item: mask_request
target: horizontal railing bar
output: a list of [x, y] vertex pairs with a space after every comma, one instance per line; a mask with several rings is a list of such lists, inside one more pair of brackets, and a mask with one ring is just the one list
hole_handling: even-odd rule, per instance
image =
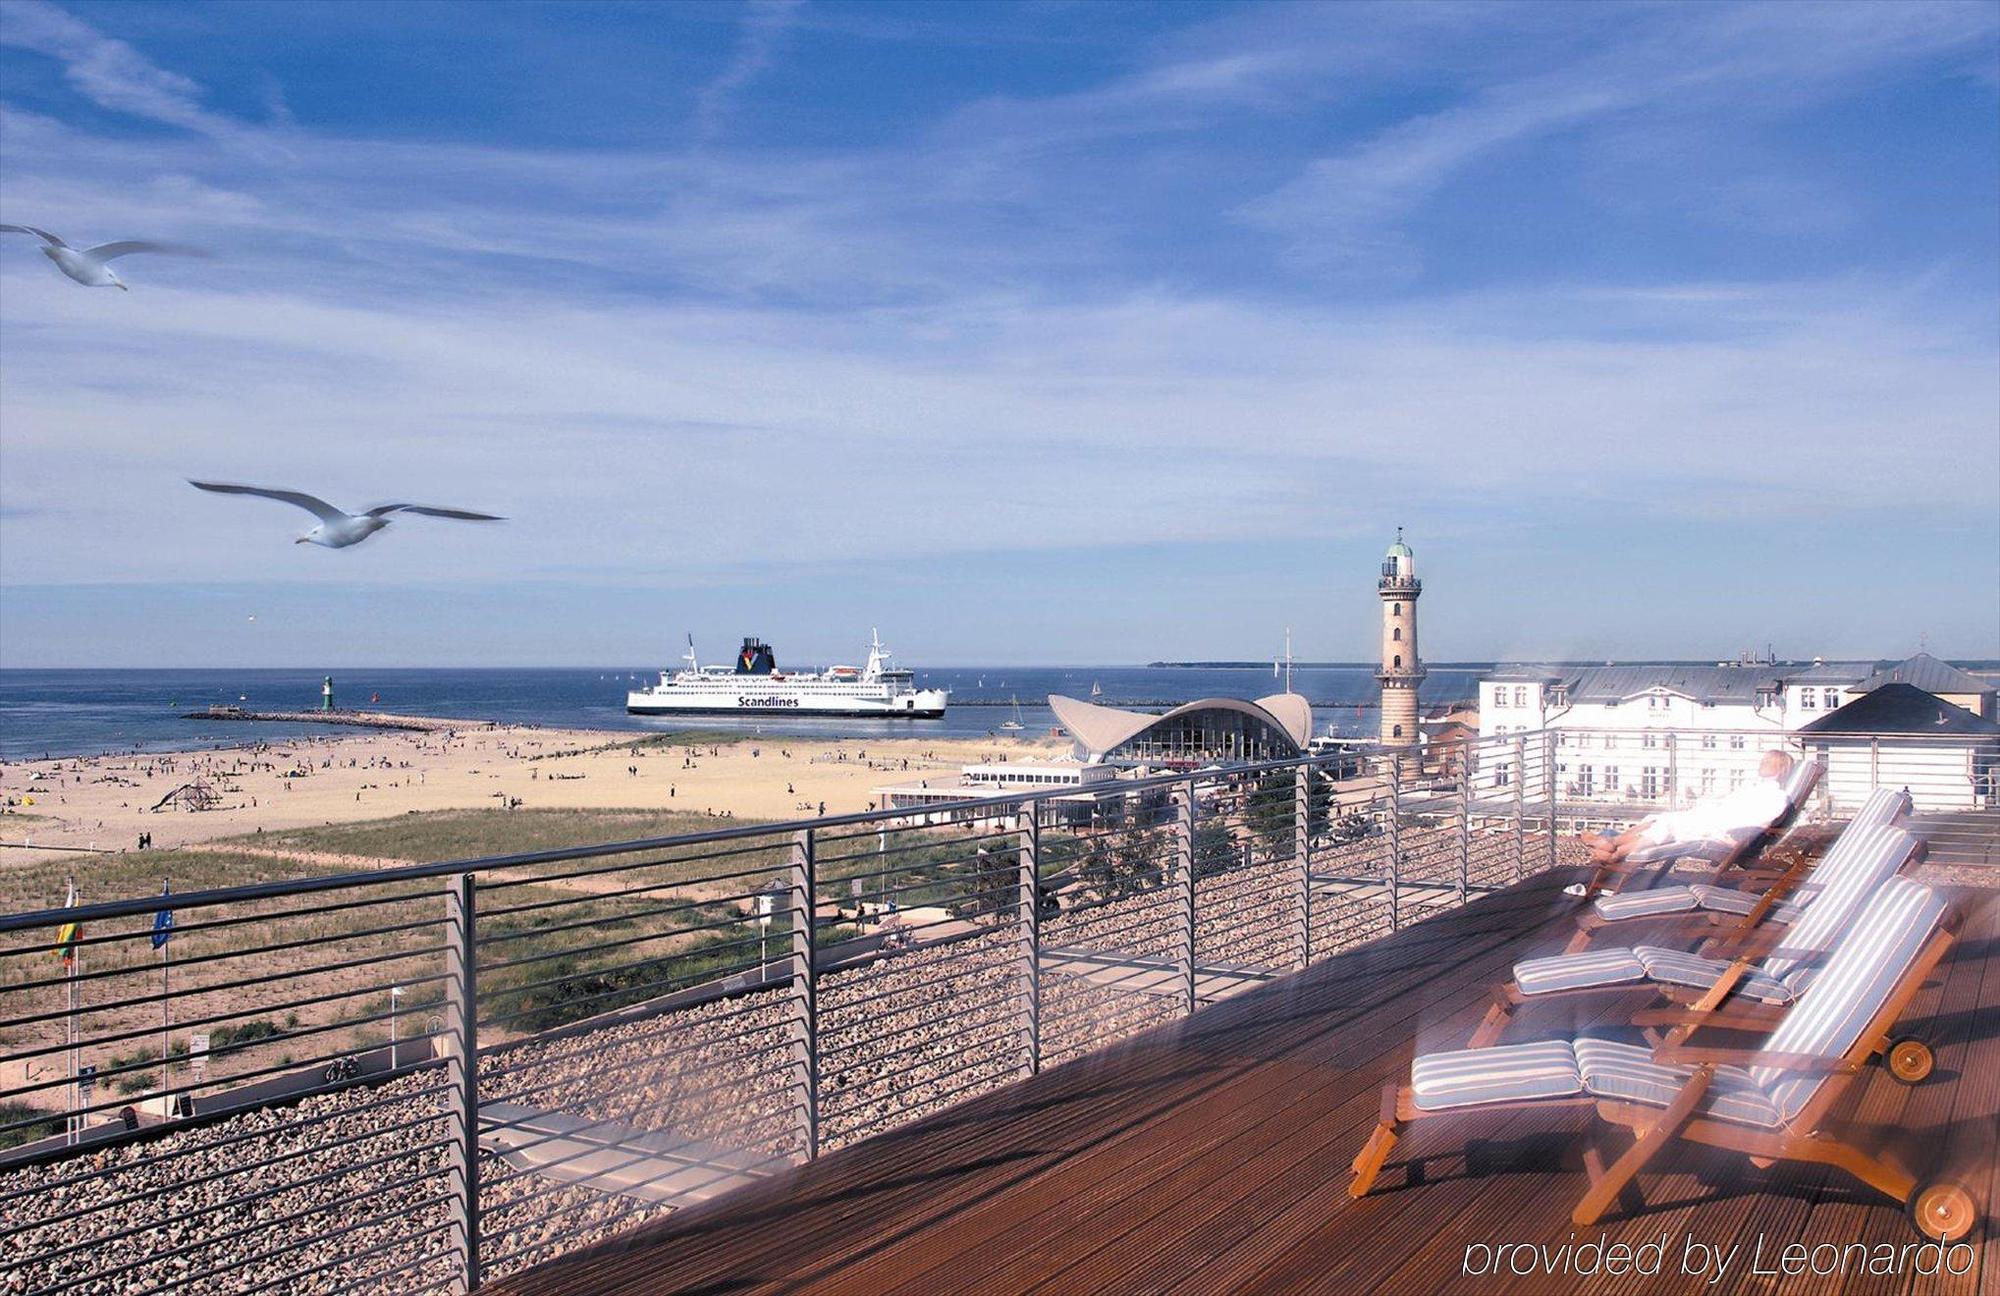
[[[290, 1215], [264, 1220], [203, 1239], [200, 1246], [217, 1246], [318, 1213], [339, 1208], [345, 1203], [343, 1199], [318, 1204]], [[57, 1258], [94, 1246], [99, 1246], [141, 1233], [171, 1226], [174, 1220], [164, 1220], [81, 1241], [52, 1255]], [[146, 1256], [109, 1270], [93, 1273], [92, 1279], [99, 1282], [156, 1262], [158, 1257]], [[370, 1195], [378, 1195], [421, 1182], [426, 1178], [444, 1175], [441, 1169], [371, 1188]], [[240, 1263], [205, 1272], [197, 1277], [207, 1277], [239, 1267]], [[313, 1245], [322, 1239], [314, 1237], [295, 1244], [287, 1250]], [[322, 1180], [298, 1181], [288, 1187], [302, 1187]], [[376, 1222], [408, 1211], [399, 1211], [377, 1218]], [[449, 1193], [432, 1200], [448, 1200]], [[331, 1236], [339, 1236], [353, 1229], [349, 1228]], [[352, 1227], [367, 1227], [366, 1223]], [[45, 1291], [61, 1290], [44, 1288]]]
[[[0, 1238], [70, 1222], [104, 1210], [124, 1207], [203, 1183], [213, 1182], [315, 1153], [320, 1149], [302, 1149], [286, 1156], [183, 1180], [143, 1193], [112, 1199], [20, 1228], [0, 1231]], [[343, 1178], [423, 1152], [450, 1147], [448, 1139], [410, 1149], [396, 1149], [382, 1156], [297, 1180], [286, 1180], [275, 1185], [256, 1185], [255, 1192], [216, 1203], [211, 1209], [221, 1209], [307, 1187], [333, 1179]], [[111, 1233], [93, 1235], [45, 1255], [45, 1259], [56, 1259], [144, 1233], [169, 1228], [181, 1220], [171, 1217], [136, 1225]], [[388, 1136], [407, 1126], [374, 1132], [341, 1142], [343, 1149]], [[442, 1123], [446, 1118], [437, 1113], [426, 1120]]]
[[[788, 849], [790, 840], [772, 831], [775, 840], [762, 844], [748, 844], [739, 848], [715, 851], [690, 856], [633, 861], [626, 860], [596, 868], [482, 881], [479, 888], [484, 892], [551, 884], [583, 877], [599, 876], [606, 873], [635, 871], [646, 868], [664, 868], [734, 858], [767, 850]], [[715, 877], [699, 876], [669, 883], [673, 885], [689, 885], [736, 876], [750, 876], [770, 869], [758, 869], [739, 874], [726, 874]], [[591, 858], [600, 852], [593, 850], [580, 858]]]
[[[0, 1194], [0, 1205], [49, 1190], [70, 1188], [104, 1178], [167, 1163], [184, 1157], [202, 1155], [254, 1139], [270, 1138], [281, 1132], [288, 1135], [294, 1130], [322, 1124], [382, 1107], [418, 1100], [449, 1091], [449, 1087], [443, 1085], [412, 1095], [398, 1095], [288, 1123], [276, 1130], [268, 1128], [241, 1132], [213, 1142], [172, 1149], [162, 1154], [140, 1157], [111, 1166], [92, 1169], [90, 1173], [69, 1177]], [[173, 1191], [182, 1185], [178, 1183], [160, 1191]], [[136, 1136], [150, 1135], [154, 1131], [137, 1131]], [[423, 1119], [441, 1119], [439, 1115]]]
[[[608, 918], [594, 918], [479, 936], [478, 943], [481, 948], [522, 940], [528, 940], [613, 921], [634, 921], [712, 907], [726, 906], [770, 892], [754, 890], [715, 897], [683, 901], [657, 908], [638, 910]], [[482, 910], [481, 922], [497, 916]], [[582, 902], [565, 900], [553, 904], [566, 905]], [[754, 917], [755, 914], [738, 912], [740, 917]], [[514, 913], [523, 911], [517, 909], [508, 911]]]

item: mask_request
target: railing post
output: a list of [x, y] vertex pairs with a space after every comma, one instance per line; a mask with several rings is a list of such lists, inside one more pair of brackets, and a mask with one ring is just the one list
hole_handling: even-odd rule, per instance
[[[1515, 773], [1513, 781], [1513, 795], [1514, 881], [1519, 882], [1525, 875], [1525, 802], [1526, 792], [1525, 739], [1518, 735], [1513, 740], [1513, 750]], [[1545, 771], [1545, 776], [1551, 775], [1553, 771]]]
[[1459, 905], [1463, 905], [1467, 898], [1471, 849], [1470, 819], [1472, 804], [1472, 764], [1473, 752], [1469, 742], [1461, 747], [1459, 786], [1457, 897]]
[[450, 1241], [456, 1260], [455, 1288], [466, 1293], [477, 1287], [480, 1276], [480, 1252], [476, 916], [476, 879], [471, 872], [451, 876], [447, 893], [445, 1019], [447, 1100], [450, 1104], [451, 1136], [446, 1164], [450, 1195]]
[[1027, 822], [1020, 834], [1018, 877], [1018, 960], [1021, 982], [1019, 992], [1022, 1041], [1022, 1073], [1030, 1076], [1038, 1073], [1041, 1059], [1040, 1010], [1039, 802], [1027, 802]]
[[1174, 881], [1180, 891], [1177, 909], [1177, 970], [1181, 980], [1185, 1011], [1191, 1014], [1195, 1007], [1195, 822], [1196, 808], [1194, 776], [1190, 776], [1179, 794], [1175, 823], [1177, 876]]
[[804, 1161], [818, 1157], [819, 1050], [816, 993], [815, 943], [815, 830], [807, 828], [795, 833], [790, 874], [790, 973], [788, 995], [787, 1034], [792, 1072], [794, 1130]]
[[1309, 968], [1311, 961], [1311, 900], [1312, 896], [1311, 841], [1311, 794], [1314, 769], [1309, 765], [1300, 765], [1295, 771], [1294, 804], [1294, 851], [1298, 872], [1297, 928], [1295, 935], [1300, 969]]
[[1402, 861], [1400, 838], [1400, 782], [1402, 757], [1400, 752], [1391, 753], [1389, 787], [1389, 818], [1387, 874], [1390, 928], [1392, 933], [1400, 931], [1400, 866]]
[[1558, 862], [1557, 837], [1558, 773], [1555, 758], [1555, 736], [1552, 731], [1545, 729], [1542, 736], [1544, 783], [1546, 791], [1546, 867], [1553, 872]]
[[1678, 745], [1677, 734], [1669, 730], [1665, 735], [1668, 748], [1668, 756], [1666, 796], [1666, 807], [1671, 810], [1680, 803], [1680, 786], [1678, 778]]

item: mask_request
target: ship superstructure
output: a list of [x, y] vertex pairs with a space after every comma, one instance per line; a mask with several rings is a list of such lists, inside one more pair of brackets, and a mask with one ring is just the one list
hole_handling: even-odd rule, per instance
[[787, 672], [779, 668], [773, 647], [756, 637], [745, 637], [732, 666], [700, 666], [690, 637], [683, 670], [661, 671], [657, 684], [628, 693], [628, 713], [640, 714], [713, 713], [897, 717], [921, 719], [943, 717], [949, 691], [916, 687], [913, 671], [891, 665], [890, 652], [874, 634], [864, 667], [835, 665], [821, 671]]

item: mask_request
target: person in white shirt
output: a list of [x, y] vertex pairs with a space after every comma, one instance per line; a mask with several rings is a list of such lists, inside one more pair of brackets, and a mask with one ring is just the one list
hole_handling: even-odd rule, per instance
[[1784, 785], [1793, 768], [1793, 759], [1781, 750], [1770, 750], [1763, 754], [1756, 778], [1726, 795], [1704, 799], [1686, 809], [1653, 816], [1618, 834], [1584, 834], [1581, 840], [1592, 848], [1592, 864], [1603, 865], [1621, 863], [1636, 850], [1671, 843], [1694, 843], [1724, 839], [1748, 832], [1762, 831], [1784, 813], [1788, 805]]

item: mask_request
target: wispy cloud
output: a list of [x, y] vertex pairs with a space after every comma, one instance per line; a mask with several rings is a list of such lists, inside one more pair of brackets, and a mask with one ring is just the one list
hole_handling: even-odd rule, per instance
[[720, 130], [736, 96], [770, 67], [782, 41], [806, 0], [747, 0], [735, 50], [723, 71], [701, 89], [696, 98], [695, 124], [697, 139], [706, 143]]
[[45, 0], [9, 0], [0, 23], [0, 43], [47, 56], [61, 62], [67, 82], [93, 104], [111, 111], [184, 129], [274, 156], [282, 152], [275, 139], [202, 105], [202, 87], [184, 75], [159, 67], [126, 42], [103, 35], [93, 27]]
[[1299, 255], [1324, 264], [1410, 268], [1415, 255], [1400, 222], [1477, 163], [1543, 138], [1656, 112], [1706, 117], [1711, 130], [1738, 129], [1745, 120], [1792, 112], [1838, 88], [1866, 82], [1914, 59], [1989, 47], [2000, 21], [2000, 9], [1941, 2], [1896, 5], [1828, 4], [1724, 6], [1675, 10], [1671, 22], [1641, 21], [1627, 37], [1590, 51], [1557, 69], [1477, 87], [1453, 106], [1403, 120], [1350, 147], [1313, 159], [1290, 181], [1240, 207], [1243, 220], [1285, 236]]

